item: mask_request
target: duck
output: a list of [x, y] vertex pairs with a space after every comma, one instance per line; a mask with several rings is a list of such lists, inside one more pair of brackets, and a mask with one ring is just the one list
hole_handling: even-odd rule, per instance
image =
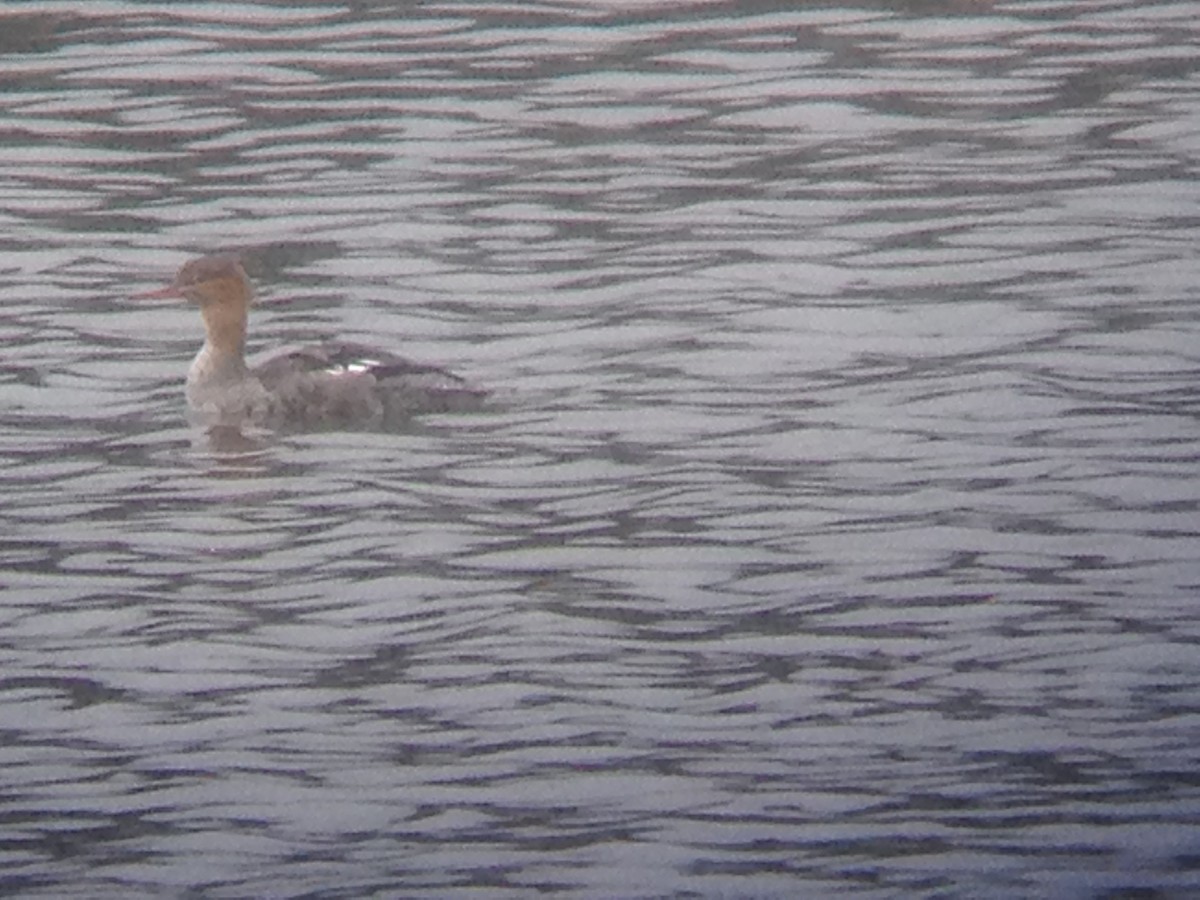
[[186, 383], [186, 400], [193, 417], [208, 426], [235, 427], [252, 426], [278, 430], [348, 428], [373, 430], [398, 426], [421, 414], [480, 410], [485, 405], [486, 390], [449, 371], [354, 342], [333, 341], [287, 349], [251, 367], [245, 357], [249, 310], [254, 297], [253, 287], [238, 254], [206, 255], [186, 262], [166, 287], [133, 295], [137, 300], [180, 298], [198, 306], [205, 328], [205, 341], [189, 367]]

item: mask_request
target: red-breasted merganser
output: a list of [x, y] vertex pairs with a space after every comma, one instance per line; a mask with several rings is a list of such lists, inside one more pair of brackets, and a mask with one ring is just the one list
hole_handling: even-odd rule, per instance
[[251, 284], [237, 256], [213, 254], [184, 264], [169, 287], [134, 296], [142, 299], [182, 297], [199, 306], [206, 327], [206, 340], [189, 369], [186, 391], [189, 406], [204, 424], [226, 426], [379, 428], [402, 423], [410, 416], [422, 413], [481, 409], [486, 391], [440, 368], [412, 362], [398, 356], [353, 343], [330, 343], [303, 347], [277, 355], [250, 369], [244, 359], [248, 311], [253, 295]]

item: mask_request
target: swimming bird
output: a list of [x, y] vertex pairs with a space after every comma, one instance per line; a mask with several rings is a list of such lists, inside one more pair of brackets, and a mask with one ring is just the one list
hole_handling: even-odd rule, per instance
[[252, 285], [237, 255], [219, 254], [192, 259], [180, 268], [172, 283], [164, 288], [135, 295], [137, 299], [183, 298], [199, 307], [207, 335], [187, 374], [186, 397], [193, 415], [206, 425], [239, 427], [248, 425], [279, 429], [328, 428], [383, 428], [403, 424], [411, 416], [424, 413], [476, 410], [482, 407], [487, 391], [448, 371], [356, 343], [332, 342], [295, 348], [271, 357], [251, 369], [245, 359], [248, 313], [253, 297]]

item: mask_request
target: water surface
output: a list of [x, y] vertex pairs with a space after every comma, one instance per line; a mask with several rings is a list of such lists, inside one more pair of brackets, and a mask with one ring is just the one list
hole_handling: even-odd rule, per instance
[[[1200, 49], [1191, 4], [1132, 0], [875, 4], [133, 3], [34, 3], [0, 13], [0, 337], [0, 733], [0, 894], [28, 897], [895, 897], [1181, 897], [1200, 892], [1197, 623], [1200, 318], [1195, 310]], [[213, 442], [186, 421], [180, 382], [201, 330], [194, 309], [131, 303], [193, 253], [240, 249], [261, 290], [251, 337], [256, 350], [336, 334], [448, 366], [498, 391], [487, 413], [427, 418], [396, 434], [277, 435]]]

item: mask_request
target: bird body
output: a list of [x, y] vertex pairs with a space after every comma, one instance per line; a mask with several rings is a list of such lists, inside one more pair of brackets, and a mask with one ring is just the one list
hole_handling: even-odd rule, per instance
[[482, 407], [487, 392], [448, 371], [355, 343], [332, 342], [289, 349], [252, 368], [244, 360], [249, 306], [253, 296], [251, 284], [238, 258], [227, 254], [197, 258], [184, 265], [168, 288], [137, 295], [141, 298], [183, 297], [200, 307], [207, 338], [188, 371], [186, 394], [190, 410], [205, 424], [227, 426], [253, 425], [274, 428], [379, 428], [401, 424], [411, 416], [425, 413], [474, 410]]

